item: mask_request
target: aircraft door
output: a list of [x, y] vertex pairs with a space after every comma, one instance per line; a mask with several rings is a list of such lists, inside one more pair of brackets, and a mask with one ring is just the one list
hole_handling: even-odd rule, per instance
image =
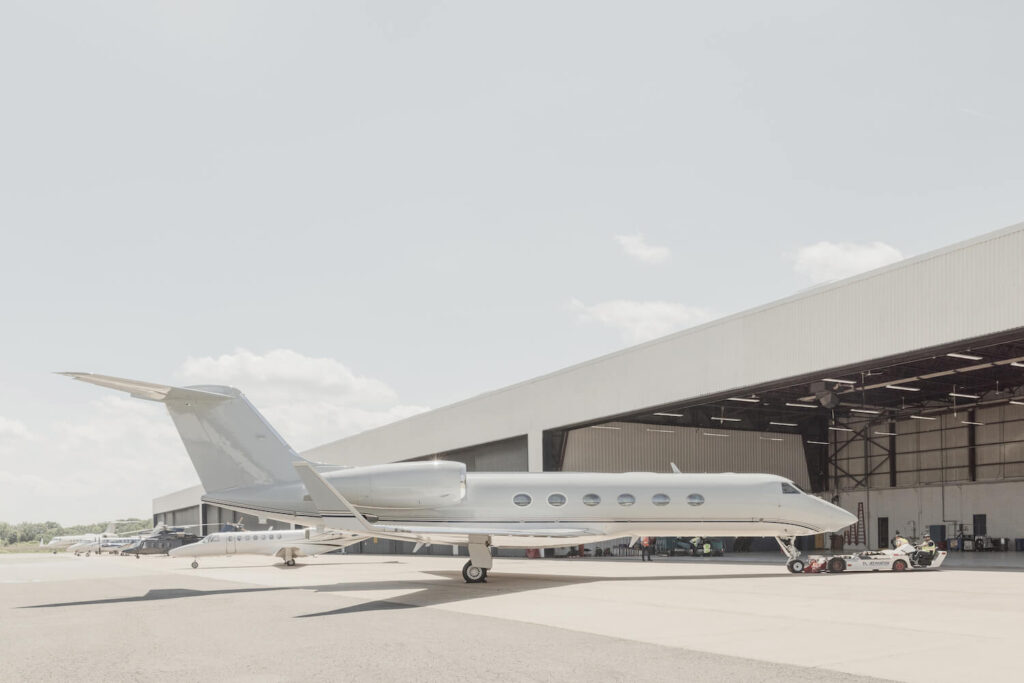
[[224, 536], [225, 542], [225, 554], [228, 555], [235, 553], [236, 549], [236, 535], [229, 533]]

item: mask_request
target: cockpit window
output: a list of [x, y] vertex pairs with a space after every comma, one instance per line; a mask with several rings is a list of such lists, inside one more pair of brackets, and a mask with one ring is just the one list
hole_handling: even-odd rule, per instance
[[784, 494], [801, 494], [800, 490], [793, 485], [789, 483], [783, 482], [781, 485]]

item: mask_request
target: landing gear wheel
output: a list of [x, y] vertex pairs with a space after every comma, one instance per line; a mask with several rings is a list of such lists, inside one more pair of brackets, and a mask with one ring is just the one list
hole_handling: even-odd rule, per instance
[[193, 561], [190, 566], [194, 569], [198, 568], [199, 565], [197, 561]]
[[791, 573], [798, 574], [803, 572], [805, 567], [805, 563], [799, 559], [795, 559], [789, 561], [786, 566]]
[[839, 573], [846, 569], [846, 565], [845, 561], [841, 558], [835, 557], [837, 558], [831, 558], [828, 563], [828, 572]]
[[477, 583], [486, 582], [487, 571], [489, 570], [472, 565], [472, 561], [468, 561], [464, 566], [462, 570], [463, 579], [468, 583]]
[[286, 567], [287, 566], [295, 566], [296, 562], [294, 559], [290, 559], [285, 562]]
[[898, 559], [893, 563], [892, 567], [892, 571], [905, 571], [907, 568], [907, 564], [903, 559]]

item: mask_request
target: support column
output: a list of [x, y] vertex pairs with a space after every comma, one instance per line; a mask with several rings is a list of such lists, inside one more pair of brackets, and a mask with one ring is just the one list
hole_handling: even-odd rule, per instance
[[527, 434], [528, 456], [528, 472], [544, 472], [543, 453], [543, 431], [532, 431]]

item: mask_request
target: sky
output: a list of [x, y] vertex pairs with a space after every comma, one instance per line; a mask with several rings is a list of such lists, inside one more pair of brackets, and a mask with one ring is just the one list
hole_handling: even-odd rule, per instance
[[0, 4], [0, 521], [55, 520], [66, 524], [149, 514], [152, 498], [199, 482], [163, 408], [54, 375], [59, 371], [87, 371], [171, 384], [224, 383], [240, 387], [298, 450], [532, 377], [1024, 220], [1024, 95], [1023, 4], [1011, 2], [425, 2], [7, 2]]

